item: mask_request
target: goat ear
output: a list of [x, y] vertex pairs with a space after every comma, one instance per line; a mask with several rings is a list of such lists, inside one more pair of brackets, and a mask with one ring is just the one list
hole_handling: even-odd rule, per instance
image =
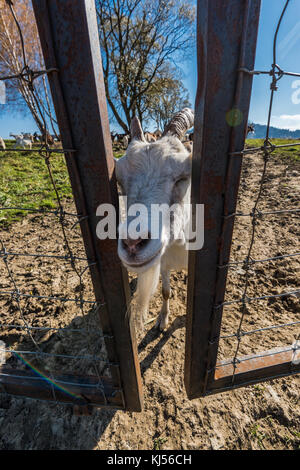
[[130, 128], [131, 134], [131, 138], [132, 140], [135, 139], [145, 142], [145, 139], [144, 134], [142, 129], [141, 124], [138, 118], [136, 116], [132, 119]]
[[123, 157], [119, 158], [118, 159], [114, 157], [115, 167], [115, 173], [117, 181], [119, 182], [120, 178], [121, 180], [122, 172], [122, 168], [126, 158], [124, 155]]

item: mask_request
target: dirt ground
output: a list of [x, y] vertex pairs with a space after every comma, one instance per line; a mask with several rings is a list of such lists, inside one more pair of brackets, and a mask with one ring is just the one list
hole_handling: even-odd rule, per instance
[[[163, 333], [156, 331], [153, 322], [148, 324], [145, 332], [138, 332], [138, 345], [144, 388], [144, 412], [131, 413], [96, 408], [92, 416], [75, 416], [72, 406], [60, 405], [0, 394], [0, 449], [172, 449], [300, 449], [300, 435], [299, 375], [283, 378], [208, 397], [189, 401], [186, 396], [183, 379], [185, 336], [185, 313], [187, 273], [172, 273], [172, 289], [170, 327]], [[3, 296], [0, 303], [1, 325], [24, 326], [24, 321], [30, 326], [58, 328], [69, 327], [92, 331], [88, 343], [84, 331], [70, 332], [31, 330], [33, 338], [46, 353], [82, 355], [95, 354], [105, 361], [105, 349], [99, 334], [99, 326], [91, 304], [85, 305], [82, 311], [76, 302], [63, 302], [41, 298], [42, 296], [78, 298], [78, 277], [68, 262], [58, 259], [27, 258], [15, 256], [7, 258], [16, 284], [21, 292], [29, 292], [40, 298], [20, 300], [21, 312], [18, 304]], [[21, 253], [38, 252], [65, 255], [65, 247], [56, 218], [51, 215], [30, 215], [1, 233], [6, 250]], [[252, 255], [255, 260], [299, 252], [299, 216], [295, 214], [265, 215], [258, 224]], [[275, 157], [270, 161], [260, 211], [295, 209], [299, 203], [299, 187], [300, 165], [298, 161]], [[253, 297], [299, 290], [299, 258], [294, 257], [254, 264], [251, 268], [248, 296]], [[243, 332], [299, 321], [300, 305], [298, 295], [252, 302], [248, 305], [243, 324]], [[243, 337], [239, 349], [239, 355], [262, 351], [279, 346], [289, 346], [295, 342], [299, 333], [299, 325], [264, 330]], [[262, 169], [262, 160], [260, 156], [245, 157], [238, 208], [238, 212], [251, 213]], [[244, 261], [250, 241], [251, 223], [250, 217], [239, 217], [235, 227], [231, 261]], [[30, 350], [32, 340], [24, 329], [12, 327], [1, 329], [0, 339], [11, 348]], [[229, 270], [226, 300], [238, 299], [242, 296], [245, 271], [241, 264]], [[42, 357], [45, 370], [56, 371], [58, 367], [66, 370], [93, 371], [92, 364], [77, 359], [56, 361], [50, 357]], [[224, 308], [224, 318], [221, 336], [230, 336], [236, 332], [242, 311], [237, 303]], [[231, 358], [236, 348], [237, 338], [221, 338], [219, 359]], [[78, 230], [74, 235], [72, 216], [66, 222], [66, 228], [73, 233], [72, 246], [77, 257], [84, 257]], [[0, 291], [11, 290], [12, 286], [5, 264], [0, 260]], [[161, 306], [161, 297], [158, 291], [151, 304], [150, 317], [156, 317]], [[84, 276], [84, 298], [93, 300], [87, 272]], [[13, 367], [21, 365], [14, 357], [8, 357], [7, 362]], [[84, 261], [77, 262], [84, 270]]]

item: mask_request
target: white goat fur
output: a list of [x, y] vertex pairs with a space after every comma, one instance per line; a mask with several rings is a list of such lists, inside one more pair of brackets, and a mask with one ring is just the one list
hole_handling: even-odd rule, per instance
[[[189, 211], [185, 205], [190, 202], [190, 185], [191, 155], [177, 137], [167, 135], [156, 142], [150, 143], [140, 140], [132, 140], [125, 155], [116, 162], [116, 175], [123, 192], [127, 197], [128, 208], [132, 204], [137, 202], [142, 203], [149, 209], [151, 204], [166, 204], [171, 205], [177, 202], [177, 209], [174, 219], [177, 224], [169, 234], [165, 234], [163, 229], [159, 240], [149, 240], [146, 248], [139, 256], [139, 262], [150, 260], [145, 267], [131, 266], [128, 260], [121, 240], [119, 240], [118, 250], [120, 258], [127, 269], [138, 274], [137, 292], [136, 297], [142, 325], [147, 317], [150, 299], [155, 292], [158, 284], [160, 273], [162, 277], [162, 285], [163, 305], [156, 325], [163, 329], [168, 325], [170, 289], [170, 269], [180, 270], [187, 268], [188, 254], [184, 237], [184, 231], [189, 222]], [[151, 253], [156, 252], [160, 243], [162, 249], [152, 262]], [[126, 222], [119, 225], [119, 234], [126, 228]], [[182, 237], [174, 239], [174, 233], [180, 233]]]
[[31, 140], [25, 139], [23, 135], [24, 134], [19, 135], [15, 135], [11, 133], [10, 132], [10, 136], [14, 137], [14, 138], [16, 141], [16, 143], [13, 148], [21, 147], [24, 149], [25, 149], [27, 145], [31, 150], [32, 148], [32, 144]]
[[5, 143], [2, 137], [0, 137], [0, 148], [4, 149], [5, 151], [6, 147]]

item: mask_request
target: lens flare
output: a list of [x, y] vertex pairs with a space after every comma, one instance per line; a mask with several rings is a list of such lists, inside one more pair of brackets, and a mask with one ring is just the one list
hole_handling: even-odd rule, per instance
[[226, 113], [226, 121], [229, 126], [234, 127], [235, 127], [241, 124], [243, 120], [243, 114], [239, 109], [235, 108], [230, 110]]

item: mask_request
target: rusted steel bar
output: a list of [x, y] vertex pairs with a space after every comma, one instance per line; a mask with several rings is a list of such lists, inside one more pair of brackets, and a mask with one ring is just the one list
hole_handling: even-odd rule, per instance
[[214, 310], [214, 305], [223, 302], [228, 268], [218, 269], [218, 265], [228, 265], [234, 218], [223, 219], [223, 215], [235, 212], [236, 202], [242, 159], [238, 157], [231, 158], [229, 153], [242, 151], [244, 147], [252, 82], [252, 76], [237, 70], [246, 67], [252, 71], [254, 64], [260, 7], [260, 0], [234, 0], [227, 2], [220, 0], [198, 0], [197, 9], [197, 33], [198, 85], [195, 109], [195, 124], [192, 181], [192, 203], [204, 204], [205, 216], [204, 247], [199, 251], [189, 253], [189, 269], [185, 377], [185, 383], [188, 396], [192, 398], [204, 395], [207, 387], [208, 372], [215, 364], [218, 344], [209, 349], [209, 340], [219, 336], [222, 313], [222, 309]]
[[106, 406], [115, 408], [123, 408], [122, 391], [116, 388], [111, 380], [107, 377], [103, 376], [99, 378], [94, 376], [87, 376], [63, 375], [50, 378], [46, 376], [42, 377], [31, 371], [27, 371], [2, 367], [0, 370], [0, 390], [10, 394], [15, 395], [65, 403], [72, 403], [80, 406], [90, 404], [96, 406]]
[[234, 383], [232, 383], [233, 370], [234, 368], [233, 364], [226, 364], [226, 361], [217, 363], [215, 371], [214, 379], [206, 390], [205, 395], [217, 393], [242, 386], [289, 375], [295, 374], [300, 372], [300, 351], [289, 347], [281, 350], [276, 349], [263, 352], [257, 355], [241, 357], [240, 362], [235, 365]]
[[[104, 334], [115, 338], [105, 340], [110, 362], [120, 363], [120, 380], [124, 392], [126, 410], [140, 411], [142, 406], [142, 389], [140, 371], [135, 337], [129, 312], [130, 298], [128, 280], [117, 255], [117, 240], [99, 240], [96, 235], [97, 218], [96, 209], [102, 203], [112, 203], [118, 210], [118, 201], [112, 147], [109, 127], [94, 0], [82, 0], [74, 2], [73, 0], [32, 0], [39, 32], [46, 68], [59, 69], [48, 76], [57, 119], [64, 148], [76, 149], [75, 154], [66, 153], [66, 160], [77, 210], [82, 216], [81, 226], [87, 258], [97, 263], [90, 268], [96, 299], [100, 303], [106, 303], [101, 310], [100, 318]], [[114, 376], [117, 385], [119, 378]]]

